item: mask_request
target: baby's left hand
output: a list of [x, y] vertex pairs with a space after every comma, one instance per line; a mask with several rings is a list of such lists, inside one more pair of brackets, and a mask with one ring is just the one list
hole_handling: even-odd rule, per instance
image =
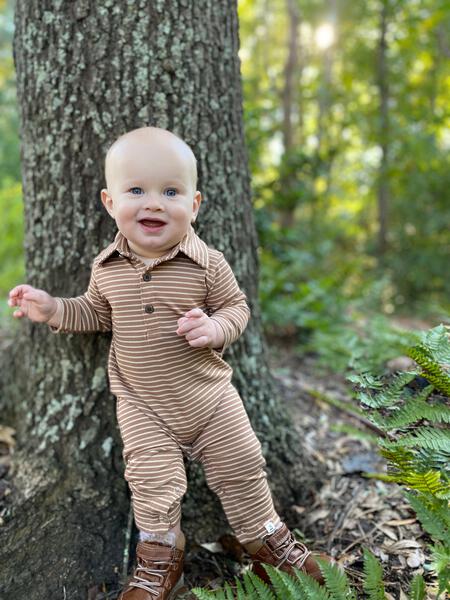
[[224, 340], [224, 334], [220, 326], [199, 308], [195, 308], [185, 313], [184, 316], [178, 319], [178, 328], [176, 332], [179, 335], [184, 335], [189, 344], [193, 347], [204, 347], [219, 348], [223, 346]]

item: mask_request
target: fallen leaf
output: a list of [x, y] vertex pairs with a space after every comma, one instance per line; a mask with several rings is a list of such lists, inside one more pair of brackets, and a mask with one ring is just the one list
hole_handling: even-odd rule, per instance
[[307, 520], [309, 524], [313, 523], [318, 520], [323, 519], [328, 516], [329, 512], [331, 512], [327, 509], [321, 508], [314, 511], [313, 511], [308, 515]]
[[416, 549], [414, 552], [408, 555], [406, 561], [409, 567], [413, 568], [417, 568], [425, 562], [425, 556], [423, 552], [419, 549]]
[[396, 519], [389, 521], [384, 524], [392, 526], [397, 526], [408, 525], [416, 522], [416, 518], [411, 518], [407, 519]]
[[199, 545], [212, 553], [219, 553], [223, 552], [223, 548], [221, 544], [216, 542], [211, 542], [213, 543], [202, 543]]
[[388, 553], [393, 554], [410, 554], [406, 551], [410, 548], [421, 548], [422, 546], [420, 543], [414, 540], [409, 540], [401, 540], [396, 542], [392, 544], [383, 544], [382, 548], [388, 552]]

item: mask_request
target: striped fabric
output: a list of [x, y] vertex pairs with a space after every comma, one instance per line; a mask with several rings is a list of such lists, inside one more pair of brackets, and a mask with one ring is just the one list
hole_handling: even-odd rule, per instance
[[[232, 369], [222, 358], [224, 350], [240, 336], [247, 324], [250, 314], [246, 299], [222, 253], [207, 246], [197, 235], [191, 226], [179, 244], [161, 257], [146, 261], [131, 252], [124, 236], [119, 231], [114, 242], [95, 258], [87, 291], [77, 298], [62, 298], [63, 312], [61, 326], [51, 328], [54, 333], [68, 332], [113, 331], [108, 366], [111, 391], [118, 397], [117, 414], [124, 446], [125, 476], [130, 486], [136, 523], [141, 530], [163, 533], [180, 519], [180, 501], [187, 488], [182, 453], [203, 463], [209, 486], [218, 493], [230, 523], [242, 544], [268, 533], [263, 524], [279, 519], [274, 509], [264, 469], [265, 464], [260, 445], [251, 427], [241, 399], [231, 383]], [[225, 339], [223, 348], [192, 348], [184, 337], [176, 334], [178, 318], [198, 306], [223, 328]]]
[[[111, 390], [115, 395], [148, 402], [162, 419], [169, 424], [180, 441], [189, 441], [202, 429], [231, 379], [232, 369], [222, 358], [223, 352], [245, 329], [250, 313], [246, 299], [222, 253], [207, 246], [191, 227], [181, 242], [166, 254], [154, 260], [153, 265], [148, 267], [130, 251], [126, 240], [119, 231], [115, 241], [95, 258], [88, 289], [84, 295], [74, 298], [62, 298], [63, 314], [61, 326], [52, 331], [59, 332], [113, 331], [108, 366]], [[200, 307], [223, 328], [225, 336], [224, 346], [220, 349], [192, 348], [184, 337], [176, 334], [177, 320], [194, 307]]]
[[[244, 544], [268, 534], [266, 523], [281, 521], [274, 507], [265, 469], [266, 463], [261, 451], [261, 445], [252, 428], [240, 397], [234, 387], [229, 383], [216, 410], [200, 434], [193, 442], [189, 457], [198, 460], [203, 466], [208, 486], [218, 495], [228, 520], [240, 543]], [[148, 406], [139, 405], [124, 398], [117, 398], [117, 415], [124, 447], [125, 477], [131, 490], [134, 516], [138, 530], [163, 534], [181, 520], [181, 500], [187, 489], [187, 483], [182, 450], [170, 431], [160, 426]]]

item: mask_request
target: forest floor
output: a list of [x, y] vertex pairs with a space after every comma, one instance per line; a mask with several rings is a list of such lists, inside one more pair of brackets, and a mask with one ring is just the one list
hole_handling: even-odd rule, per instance
[[[328, 470], [328, 479], [317, 493], [314, 504], [308, 507], [298, 506], [293, 507], [299, 519], [293, 530], [311, 549], [330, 553], [343, 566], [350, 580], [358, 590], [362, 590], [362, 565], [363, 547], [370, 549], [383, 565], [386, 594], [389, 600], [407, 600], [410, 583], [417, 572], [423, 573], [428, 584], [427, 599], [436, 598], [435, 586], [424, 567], [429, 539], [421, 528], [398, 486], [362, 476], [364, 471], [383, 471], [385, 467], [377, 452], [373, 440], [358, 438], [342, 429], [352, 427], [368, 434], [375, 434], [365, 422], [351, 413], [351, 408], [354, 404], [348, 382], [342, 376], [318, 369], [316, 360], [310, 356], [299, 357], [292, 350], [271, 346], [270, 364], [279, 388], [279, 394], [295, 424], [303, 433], [306, 447]], [[179, 595], [179, 600], [195, 600], [195, 596], [189, 590], [194, 587], [219, 588], [227, 581], [233, 584], [234, 576], [241, 576], [250, 566], [250, 560], [234, 537], [227, 535], [218, 540], [212, 540], [200, 546], [188, 545], [185, 560], [185, 587]], [[94, 600], [116, 599], [117, 593], [112, 589], [89, 596]], [[2, 495], [7, 493], [6, 470], [0, 466], [0, 516]], [[3, 452], [8, 445], [3, 441]], [[0, 457], [5, 464], [7, 456]], [[336, 400], [340, 407], [333, 405]]]

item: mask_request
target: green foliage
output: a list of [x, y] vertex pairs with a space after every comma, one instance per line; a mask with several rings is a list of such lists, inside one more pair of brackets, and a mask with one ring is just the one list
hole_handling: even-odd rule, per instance
[[0, 294], [4, 298], [9, 289], [23, 278], [24, 274], [23, 243], [23, 213], [21, 191], [21, 185], [11, 180], [7, 180], [0, 189], [0, 209], [2, 216], [0, 223]]
[[364, 570], [365, 578], [363, 586], [364, 590], [368, 595], [369, 600], [385, 600], [385, 591], [382, 579], [383, 575], [381, 565], [369, 551], [364, 547]]
[[[233, 596], [229, 583], [225, 584], [224, 588], [216, 591], [210, 591], [200, 588], [195, 588], [191, 591], [201, 600], [227, 600], [232, 597], [238, 600], [356, 600], [357, 596], [346, 575], [338, 566], [329, 563], [319, 558], [318, 562], [325, 580], [324, 585], [320, 585], [315, 579], [299, 570], [294, 568], [295, 577], [270, 565], [263, 565], [270, 579], [271, 586], [263, 582], [251, 571], [245, 572], [241, 581], [235, 577], [235, 591]], [[364, 571], [365, 575], [364, 588], [368, 595], [368, 600], [384, 600], [383, 575], [381, 565], [369, 550], [364, 549]], [[424, 600], [420, 580], [413, 584], [417, 600]]]
[[417, 574], [413, 579], [411, 586], [410, 595], [410, 600], [423, 600], [425, 597], [425, 584], [423, 578], [421, 574]]
[[[357, 396], [366, 410], [366, 416], [388, 435], [378, 440], [381, 454], [388, 460], [388, 474], [370, 474], [386, 481], [399, 483], [408, 490], [405, 494], [423, 527], [434, 541], [430, 548], [432, 560], [429, 568], [437, 574], [440, 592], [449, 591], [450, 571], [450, 432], [447, 425], [450, 421], [449, 390], [448, 383], [450, 367], [450, 341], [446, 326], [440, 325], [422, 334], [419, 343], [410, 348], [407, 353], [417, 359], [418, 367], [415, 371], [398, 373], [388, 380], [367, 371], [349, 376], [349, 380], [359, 385]], [[420, 580], [415, 580], [412, 591], [416, 596], [422, 593]]]

